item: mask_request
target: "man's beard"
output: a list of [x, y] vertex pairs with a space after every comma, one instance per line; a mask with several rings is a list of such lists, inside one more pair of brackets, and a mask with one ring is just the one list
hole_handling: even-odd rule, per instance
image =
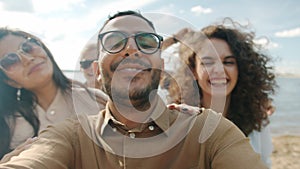
[[[108, 95], [113, 102], [118, 103], [127, 103], [123, 101], [126, 100], [130, 100], [132, 105], [136, 108], [136, 109], [141, 110], [147, 109], [150, 105], [151, 97], [151, 93], [156, 94], [158, 87], [158, 86], [160, 82], [161, 70], [157, 69], [150, 69], [154, 72], [153, 73], [151, 77], [151, 83], [146, 86], [147, 87], [136, 89], [138, 88], [130, 88], [130, 84], [129, 84], [129, 88], [125, 89], [126, 90], [117, 88], [112, 85], [112, 80], [107, 73], [103, 74], [104, 78], [102, 80], [104, 86], [104, 90]], [[131, 81], [130, 83], [132, 83], [132, 81], [136, 80], [137, 77], [134, 77]]]

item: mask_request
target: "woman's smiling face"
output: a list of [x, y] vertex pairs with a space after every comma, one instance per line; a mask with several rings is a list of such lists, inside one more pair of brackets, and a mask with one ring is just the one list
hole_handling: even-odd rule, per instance
[[206, 39], [202, 45], [201, 50], [198, 54], [196, 61], [196, 68], [195, 73], [198, 83], [202, 90], [203, 96], [208, 95], [212, 96], [219, 95], [224, 95], [229, 96], [236, 84], [238, 79], [238, 69], [237, 62], [235, 57], [231, 51], [226, 41], [219, 39], [213, 38], [211, 39]]
[[[43, 86], [43, 83], [48, 83], [52, 80], [53, 70], [53, 65], [50, 59], [45, 51], [40, 44], [33, 41], [29, 41], [29, 40], [21, 36], [12, 35], [8, 35], [0, 40], [0, 60], [5, 61], [3, 60], [9, 58], [19, 59], [19, 61], [13, 64], [6, 68], [1, 68], [4, 73], [18, 86], [13, 86], [16, 87], [25, 88], [29, 90], [33, 90], [37, 87]], [[30, 51], [24, 51], [28, 49]]]

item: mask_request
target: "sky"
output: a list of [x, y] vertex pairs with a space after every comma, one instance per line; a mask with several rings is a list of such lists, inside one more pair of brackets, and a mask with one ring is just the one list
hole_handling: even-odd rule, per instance
[[157, 32], [169, 37], [183, 27], [190, 27], [195, 29], [199, 29], [210, 24], [221, 21], [224, 17], [229, 17], [243, 24], [250, 24], [250, 29], [256, 33], [256, 42], [264, 45], [268, 52], [273, 57], [276, 72], [286, 74], [293, 74], [300, 77], [300, 57], [298, 57], [300, 50], [300, 1], [294, 0], [226, 0], [162, 0], [67, 0], [0, 0], [0, 26], [21, 29], [40, 37], [54, 55], [55, 59], [62, 70], [71, 70], [78, 69], [79, 56], [81, 51], [86, 44], [94, 39], [97, 32], [109, 15], [113, 14], [118, 11], [129, 10], [137, 10], [146, 15], [151, 17], [157, 27]]

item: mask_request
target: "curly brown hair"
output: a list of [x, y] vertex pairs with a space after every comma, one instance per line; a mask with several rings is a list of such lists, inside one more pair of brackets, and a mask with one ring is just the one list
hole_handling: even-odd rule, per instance
[[[230, 103], [226, 117], [239, 127], [246, 136], [254, 130], [260, 131], [262, 127], [269, 123], [268, 116], [266, 113], [267, 108], [271, 99], [270, 95], [275, 93], [275, 89], [276, 85], [275, 76], [273, 72], [273, 67], [269, 65], [271, 58], [263, 48], [254, 42], [255, 33], [253, 32], [241, 31], [246, 28], [228, 18], [225, 18], [222, 23], [208, 26], [204, 28], [199, 32], [194, 31], [188, 32], [191, 34], [200, 34], [204, 35], [203, 38], [198, 38], [195, 40], [190, 40], [180, 45], [178, 53], [184, 64], [178, 69], [174, 78], [177, 79], [171, 82], [170, 91], [170, 97], [177, 103], [184, 103], [195, 106], [200, 106], [201, 89], [194, 77], [187, 75], [196, 70], [196, 48], [201, 49], [201, 43], [205, 39], [210, 39], [214, 38], [224, 40], [229, 46], [233, 54], [236, 58], [238, 69], [238, 81], [231, 94], [231, 98]], [[231, 22], [232, 27], [226, 24], [227, 20]], [[196, 47], [191, 50], [191, 45]], [[179, 89], [178, 86], [182, 86]]]

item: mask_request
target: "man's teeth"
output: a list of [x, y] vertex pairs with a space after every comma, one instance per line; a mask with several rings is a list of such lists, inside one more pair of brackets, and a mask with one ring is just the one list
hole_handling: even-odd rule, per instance
[[130, 71], [140, 71], [142, 69], [132, 68], [127, 68], [123, 70]]
[[124, 71], [124, 70], [127, 71], [133, 71], [131, 72], [136, 71], [134, 72], [138, 71], [140, 72], [141, 71], [149, 71], [152, 69], [150, 68], [146, 69], [136, 68], [123, 68], [125, 69], [120, 69]]

